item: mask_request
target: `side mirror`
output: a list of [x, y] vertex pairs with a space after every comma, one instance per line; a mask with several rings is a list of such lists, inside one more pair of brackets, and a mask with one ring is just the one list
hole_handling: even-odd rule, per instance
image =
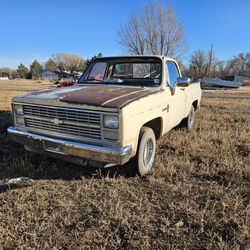
[[189, 86], [189, 85], [191, 81], [192, 80], [188, 77], [178, 77], [177, 79], [176, 86], [181, 87], [185, 87]]

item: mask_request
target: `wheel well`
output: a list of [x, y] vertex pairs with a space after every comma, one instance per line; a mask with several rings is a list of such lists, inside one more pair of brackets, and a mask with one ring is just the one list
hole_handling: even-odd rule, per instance
[[198, 108], [198, 100], [195, 101], [191, 104], [193, 105], [195, 110], [199, 109]]
[[157, 141], [160, 137], [162, 132], [162, 120], [159, 116], [158, 118], [156, 118], [148, 122], [143, 125], [144, 126], [150, 127], [154, 132], [156, 139]]

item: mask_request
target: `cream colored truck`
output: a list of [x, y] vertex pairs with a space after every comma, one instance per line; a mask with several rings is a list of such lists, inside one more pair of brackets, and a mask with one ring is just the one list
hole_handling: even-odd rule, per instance
[[14, 140], [24, 145], [27, 150], [85, 165], [89, 162], [95, 166], [110, 166], [114, 164], [122, 165], [132, 159], [135, 167], [140, 175], [145, 175], [151, 172], [155, 156], [156, 140], [180, 123], [189, 129], [193, 128], [195, 111], [200, 107], [201, 95], [200, 83], [190, 83], [190, 79], [182, 76], [176, 61], [170, 58], [159, 56], [127, 56], [123, 57], [104, 57], [95, 59], [85, 71], [75, 86], [38, 91], [13, 98], [13, 107], [14, 127], [9, 127], [8, 131]]

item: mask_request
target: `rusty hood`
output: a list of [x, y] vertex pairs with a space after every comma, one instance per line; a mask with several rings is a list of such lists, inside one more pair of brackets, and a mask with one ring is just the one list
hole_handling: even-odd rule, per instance
[[86, 105], [97, 106], [115, 108], [121, 108], [126, 105], [133, 101], [157, 91], [157, 90], [153, 88], [133, 87], [124, 86], [108, 85], [94, 85], [86, 86], [76, 90], [66, 93], [59, 94], [60, 98], [60, 101], [69, 103], [78, 104], [84, 104]]
[[69, 87], [50, 89], [29, 93], [25, 95], [15, 97], [12, 101], [17, 101], [29, 103], [34, 103], [56, 105], [56, 103], [61, 102], [61, 104], [66, 103], [70, 104], [83, 105], [112, 108], [121, 108], [130, 103], [138, 99], [159, 91], [159, 88], [151, 87], [153, 88], [145, 87], [127, 86], [107, 85], [95, 84], [87, 85], [83, 85], [78, 84]]

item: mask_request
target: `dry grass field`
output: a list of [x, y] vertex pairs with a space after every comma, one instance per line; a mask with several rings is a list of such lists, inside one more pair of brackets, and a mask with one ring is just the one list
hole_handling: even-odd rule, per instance
[[0, 80], [0, 110], [10, 110], [11, 106], [11, 100], [13, 96], [23, 94], [29, 91], [37, 90], [55, 87], [56, 86], [52, 83], [48, 81], [44, 81], [38, 80], [39, 81], [33, 80]]
[[[211, 98], [211, 93], [205, 95], [202, 101], [202, 106], [196, 116], [196, 125], [193, 131], [188, 133], [184, 130], [176, 129], [167, 134], [159, 142], [153, 175], [141, 179], [133, 174], [133, 167], [130, 163], [125, 166], [102, 170], [82, 167], [26, 152], [22, 147], [11, 142], [6, 136], [3, 123], [0, 136], [0, 182], [20, 176], [27, 176], [32, 179], [0, 194], [0, 248], [7, 249], [250, 249], [250, 98], [250, 88], [245, 87], [239, 90], [215, 93], [219, 97]], [[17, 94], [17, 89], [3, 88], [0, 91], [0, 116], [5, 117], [5, 125], [10, 121], [10, 97]]]

